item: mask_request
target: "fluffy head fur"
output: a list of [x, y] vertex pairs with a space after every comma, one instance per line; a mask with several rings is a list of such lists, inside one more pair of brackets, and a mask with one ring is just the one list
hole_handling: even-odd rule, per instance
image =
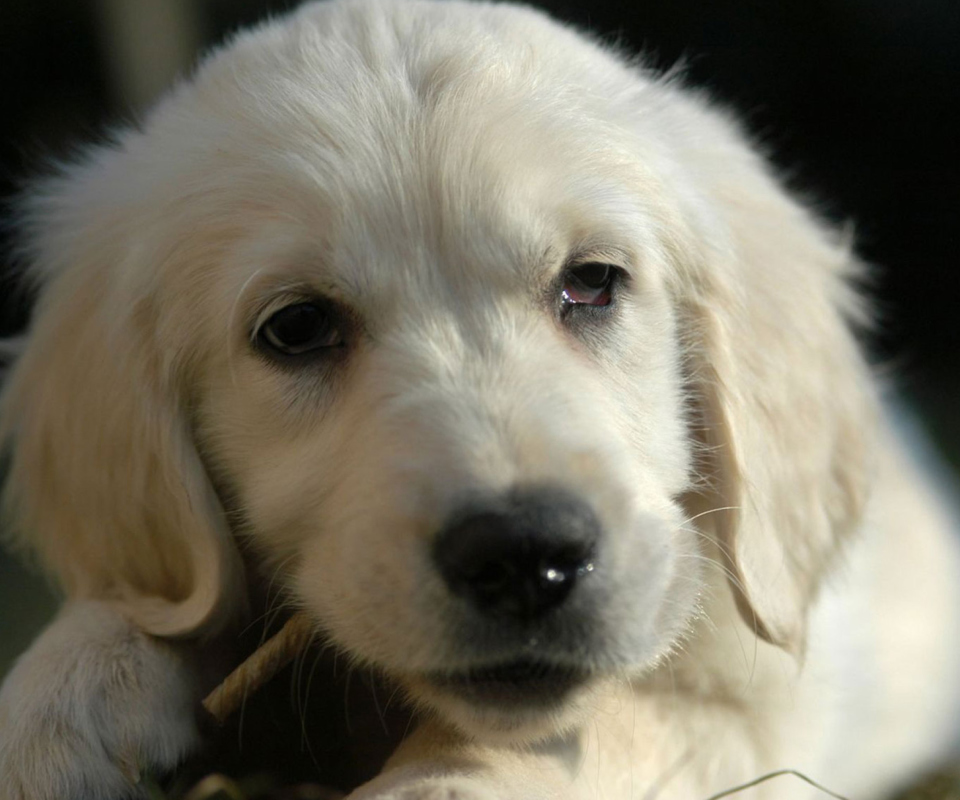
[[[337, 644], [400, 680], [418, 698], [471, 731], [543, 729], [542, 714], [522, 719], [439, 692], [428, 676], [530, 652], [590, 669], [597, 679], [649, 668], [673, 648], [704, 604], [702, 563], [721, 561], [743, 616], [762, 638], [800, 653], [807, 610], [822, 575], [865, 503], [872, 399], [866, 370], [844, 320], [857, 312], [847, 284], [853, 265], [841, 240], [782, 189], [733, 123], [706, 103], [529, 9], [504, 5], [364, 1], [309, 4], [294, 15], [238, 37], [168, 97], [143, 122], [40, 186], [28, 198], [26, 253], [41, 293], [29, 339], [2, 398], [2, 435], [12, 455], [6, 497], [20, 543], [34, 550], [71, 596], [109, 600], [149, 633], [179, 637], [215, 628], [242, 603], [243, 581], [236, 540], [246, 541]], [[590, 503], [603, 527], [595, 577], [576, 614], [539, 642], [500, 641], [450, 596], [429, 558], [431, 539], [465, 498], [539, 484], [564, 487]], [[335, 355], [293, 364], [258, 347], [256, 331], [279, 307], [316, 296], [335, 306], [344, 344]], [[604, 316], [558, 315], [560, 276], [572, 263], [609, 262], [624, 276], [614, 304]], [[567, 709], [552, 710], [549, 725], [562, 724]]]

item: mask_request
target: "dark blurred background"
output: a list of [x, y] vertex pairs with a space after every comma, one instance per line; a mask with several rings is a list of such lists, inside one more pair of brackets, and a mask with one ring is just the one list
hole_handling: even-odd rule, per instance
[[[891, 374], [949, 460], [960, 465], [960, 272], [957, 253], [960, 248], [960, 3], [955, 0], [640, 0], [636, 2], [545, 0], [538, 3], [556, 15], [647, 53], [650, 62], [664, 69], [685, 61], [690, 82], [709, 87], [718, 98], [738, 109], [796, 189], [818, 200], [819, 207], [835, 221], [852, 221], [861, 253], [874, 267], [874, 292], [881, 321], [872, 343], [874, 359]], [[189, 72], [197, 54], [235, 28], [292, 6], [292, 2], [261, 0], [2, 0], [0, 7], [0, 196], [6, 198], [50, 157], [67, 155], [77, 143], [94, 140], [109, 126], [130, 121], [178, 76]], [[36, 577], [0, 554], [0, 676], [50, 612], [55, 602]], [[16, 333], [28, 322], [29, 298], [14, 290], [8, 259], [0, 260], [0, 335]]]

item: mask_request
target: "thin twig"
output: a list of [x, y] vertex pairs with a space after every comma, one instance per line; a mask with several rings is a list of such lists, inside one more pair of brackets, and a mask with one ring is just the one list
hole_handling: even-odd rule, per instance
[[221, 725], [240, 705], [248, 694], [256, 691], [306, 648], [313, 637], [315, 629], [309, 617], [302, 612], [294, 615], [279, 632], [263, 644], [204, 699], [203, 706], [213, 717]]

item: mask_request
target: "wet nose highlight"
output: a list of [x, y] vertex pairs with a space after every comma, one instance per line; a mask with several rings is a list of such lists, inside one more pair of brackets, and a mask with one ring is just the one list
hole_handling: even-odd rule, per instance
[[435, 540], [433, 554], [437, 566], [451, 592], [467, 600], [485, 616], [530, 622], [536, 620], [562, 605], [576, 588], [594, 569], [595, 552], [600, 530], [599, 520], [590, 505], [569, 490], [539, 487], [514, 490], [503, 496], [468, 503], [453, 513]]

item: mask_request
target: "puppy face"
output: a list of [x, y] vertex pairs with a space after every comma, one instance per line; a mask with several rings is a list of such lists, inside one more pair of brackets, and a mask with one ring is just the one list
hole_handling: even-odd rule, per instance
[[[350, 133], [315, 136], [316, 116], [298, 111], [279, 121], [268, 152], [236, 159], [261, 173], [259, 208], [235, 211], [238, 231], [225, 257], [176, 283], [205, 286], [202, 314], [214, 322], [209, 338], [184, 345], [203, 356], [196, 414], [199, 443], [218, 484], [228, 487], [252, 541], [339, 645], [397, 678], [420, 700], [448, 711], [468, 727], [518, 728], [568, 707], [595, 677], [649, 664], [667, 651], [694, 610], [697, 588], [693, 536], [675, 499], [688, 487], [691, 462], [676, 316], [665, 285], [671, 257], [657, 233], [657, 196], [636, 188], [654, 180], [636, 160], [624, 158], [599, 119], [589, 152], [566, 130], [578, 107], [544, 110], [522, 85], [483, 90], [498, 62], [490, 57], [464, 65], [414, 64], [402, 99], [390, 84], [361, 97], [351, 86], [336, 86], [355, 110]], [[572, 507], [584, 530], [572, 534], [562, 516]], [[564, 597], [549, 601], [551, 569]], [[310, 79], [329, 86], [340, 76], [321, 74]], [[303, 164], [303, 171], [277, 169], [285, 161]], [[370, 69], [357, 62], [350, 71], [364, 77]]]
[[[239, 37], [158, 107], [144, 125], [47, 183], [28, 198], [26, 251], [42, 291], [26, 352], [13, 372], [0, 409], [0, 436], [13, 444], [7, 499], [21, 533], [72, 595], [112, 598], [145, 629], [162, 636], [208, 629], [236, 606], [241, 571], [235, 541], [241, 539], [339, 646], [400, 682], [414, 698], [470, 732], [530, 738], [570, 723], [587, 695], [607, 677], [650, 668], [674, 646], [698, 611], [703, 557], [722, 558], [743, 616], [758, 635], [794, 650], [802, 646], [805, 610], [840, 539], [856, 522], [863, 499], [868, 379], [842, 317], [851, 311], [847, 251], [784, 193], [726, 119], [529, 10], [505, 6], [360, 2], [310, 4], [295, 16]], [[683, 495], [716, 512], [689, 525]]]

